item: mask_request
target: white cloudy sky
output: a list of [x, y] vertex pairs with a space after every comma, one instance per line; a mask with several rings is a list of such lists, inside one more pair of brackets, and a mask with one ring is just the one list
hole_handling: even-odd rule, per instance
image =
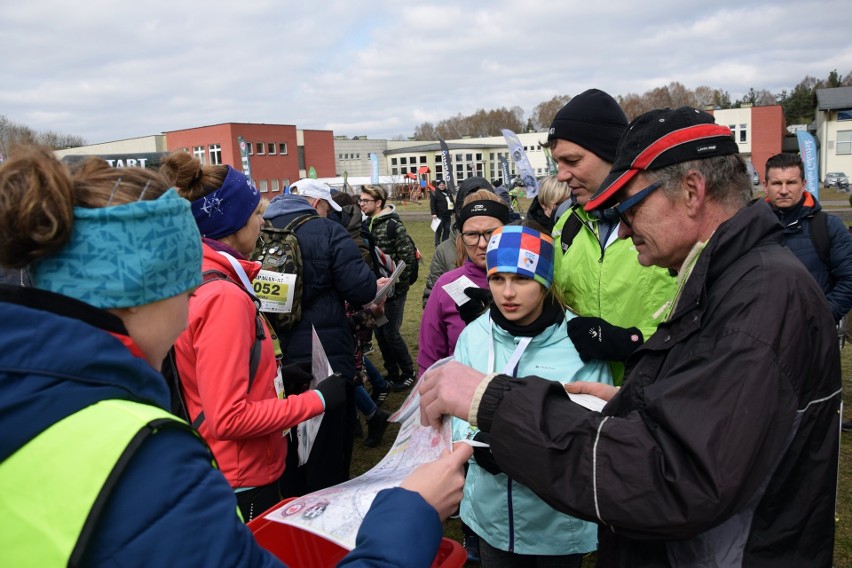
[[700, 84], [728, 90], [734, 100], [753, 88], [774, 91], [791, 88], [807, 75], [825, 78], [833, 68], [843, 75], [852, 71], [852, 15], [848, 0], [797, 1], [725, 0], [698, 3], [687, 0], [488, 0], [301, 0], [118, 1], [0, 0], [0, 115], [32, 128], [82, 136], [90, 143], [154, 134], [169, 130], [233, 121], [296, 124], [299, 128], [332, 129], [336, 134], [387, 137], [412, 134], [416, 125], [478, 110], [519, 106], [529, 113], [536, 104], [562, 94], [574, 95], [593, 86], [615, 94], [639, 93], [677, 80], [692, 90]]

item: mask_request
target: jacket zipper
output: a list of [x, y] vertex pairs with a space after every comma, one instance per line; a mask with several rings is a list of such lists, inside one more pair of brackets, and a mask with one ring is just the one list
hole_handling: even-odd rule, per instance
[[512, 495], [513, 479], [508, 478], [507, 490], [508, 508], [509, 536], [509, 552], [514, 552], [514, 525], [513, 502]]

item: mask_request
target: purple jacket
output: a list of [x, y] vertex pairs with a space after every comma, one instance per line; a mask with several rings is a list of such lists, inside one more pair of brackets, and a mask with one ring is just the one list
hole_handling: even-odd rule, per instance
[[436, 281], [423, 312], [419, 337], [419, 350], [417, 361], [419, 369], [418, 376], [423, 374], [427, 368], [437, 361], [453, 354], [458, 337], [466, 325], [458, 313], [458, 306], [442, 287], [446, 284], [452, 282], [463, 275], [468, 277], [480, 288], [488, 288], [485, 269], [477, 266], [470, 259], [466, 259], [462, 266], [444, 274]]

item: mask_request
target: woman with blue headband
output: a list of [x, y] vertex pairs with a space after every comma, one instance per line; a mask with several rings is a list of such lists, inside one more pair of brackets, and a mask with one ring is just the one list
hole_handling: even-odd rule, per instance
[[[530, 227], [510, 225], [493, 230], [487, 246], [486, 259], [488, 284], [493, 298], [490, 310], [464, 328], [456, 343], [454, 359], [485, 373], [504, 373], [517, 377], [535, 375], [561, 382], [568, 376], [573, 381], [613, 382], [609, 367], [599, 360], [583, 363], [567, 334], [566, 322], [575, 316], [562, 306], [553, 287], [553, 238]], [[517, 483], [502, 473], [487, 448], [476, 448], [465, 482], [465, 494], [460, 511], [461, 519], [479, 536], [481, 564], [485, 567], [580, 567], [583, 554], [596, 550], [597, 544], [597, 525], [556, 512], [526, 487]], [[454, 439], [468, 438], [487, 443], [488, 437], [462, 420], [454, 419]]]
[[[90, 158], [72, 173], [47, 150], [18, 148], [0, 167], [0, 267], [30, 270], [34, 287], [0, 286], [0, 481], [0, 566], [281, 566], [273, 556], [260, 548], [238, 514], [234, 494], [202, 439], [186, 423], [169, 414], [169, 389], [158, 368], [173, 342], [186, 326], [189, 297], [201, 284], [202, 244], [189, 202], [179, 196], [158, 172], [136, 168], [110, 168], [102, 159]], [[430, 566], [440, 543], [442, 523], [459, 502], [462, 483], [461, 464], [471, 452], [461, 447], [452, 454], [416, 469], [399, 488], [384, 490], [376, 497], [358, 536], [358, 545], [340, 566]], [[406, 547], [387, 547], [387, 538]]]

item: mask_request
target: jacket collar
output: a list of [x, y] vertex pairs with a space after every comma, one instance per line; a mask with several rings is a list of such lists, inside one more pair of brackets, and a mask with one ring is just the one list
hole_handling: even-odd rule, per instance
[[670, 319], [677, 319], [690, 310], [702, 304], [706, 289], [734, 263], [750, 251], [762, 244], [774, 242], [780, 244], [783, 238], [782, 229], [771, 209], [765, 201], [757, 200], [739, 211], [732, 217], [721, 224], [707, 243], [684, 287], [675, 311]]

